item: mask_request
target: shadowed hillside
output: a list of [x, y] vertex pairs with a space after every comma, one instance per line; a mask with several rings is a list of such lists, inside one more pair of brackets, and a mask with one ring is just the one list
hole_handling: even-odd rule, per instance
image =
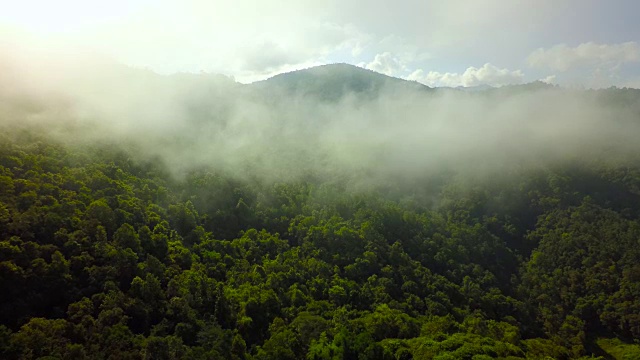
[[388, 76], [355, 66], [347, 64], [330, 64], [277, 75], [269, 79], [251, 84], [251, 87], [270, 93], [273, 91], [282, 92], [282, 95], [293, 94], [300, 96], [312, 95], [327, 101], [336, 101], [348, 95], [353, 95], [368, 98], [373, 98], [379, 95], [382, 89], [392, 92], [428, 91], [432, 89], [424, 85]]

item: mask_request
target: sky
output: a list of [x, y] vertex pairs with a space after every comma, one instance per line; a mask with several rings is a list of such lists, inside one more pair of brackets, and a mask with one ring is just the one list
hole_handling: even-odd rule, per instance
[[89, 53], [108, 57], [124, 64], [165, 74], [183, 72], [224, 74], [244, 83], [265, 79], [276, 74], [323, 64], [341, 62], [353, 64], [392, 76], [418, 81], [429, 86], [501, 86], [539, 80], [568, 87], [602, 88], [611, 86], [640, 88], [640, 5], [637, 0], [538, 0], [534, 1], [472, 0], [421, 1], [417, 0], [262, 0], [115, 0], [105, 1], [83, 0], [0, 0], [0, 51], [12, 51], [15, 46], [51, 51], [63, 49], [71, 56]]

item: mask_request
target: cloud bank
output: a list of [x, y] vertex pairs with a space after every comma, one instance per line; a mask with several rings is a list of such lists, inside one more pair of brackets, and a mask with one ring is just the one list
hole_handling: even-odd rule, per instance
[[[0, 38], [5, 32], [25, 33], [27, 43], [32, 35], [46, 38], [46, 48], [58, 42], [91, 49], [131, 66], [150, 69], [159, 73], [202, 72], [227, 74], [244, 83], [265, 79], [275, 74], [319, 64], [342, 62], [356, 64], [395, 76], [405, 77], [418, 69], [417, 79], [463, 85], [463, 65], [499, 64], [499, 69], [524, 70], [524, 82], [549, 76], [548, 69], [557, 74], [559, 83], [605, 86], [635, 84], [640, 76], [639, 68], [610, 71], [617, 64], [637, 64], [637, 44], [626, 42], [640, 32], [640, 24], [634, 17], [640, 10], [640, 5], [629, 1], [619, 7], [603, 2], [593, 2], [586, 6], [579, 0], [562, 1], [540, 0], [532, 4], [494, 0], [452, 0], [440, 2], [407, 0], [353, 0], [348, 2], [335, 0], [276, 0], [265, 2], [250, 0], [154, 0], [115, 0], [106, 2], [94, 0], [20, 0], [6, 5], [0, 13]], [[607, 73], [595, 82], [593, 69], [578, 70], [570, 77], [559, 73], [580, 67], [589, 63]], [[516, 83], [518, 75], [502, 75], [493, 84]], [[559, 44], [580, 44], [573, 47]]]
[[574, 47], [570, 47], [564, 44], [557, 45], [548, 49], [540, 48], [531, 53], [528, 58], [529, 66], [547, 68], [556, 71], [566, 71], [572, 68], [581, 67], [599, 67], [603, 66], [612, 67], [627, 63], [633, 63], [640, 62], [640, 46], [635, 42], [628, 42], [617, 44], [600, 44], [592, 42], [587, 42]]
[[417, 81], [429, 86], [461, 87], [470, 87], [483, 85], [487, 85], [496, 87], [514, 84], [519, 84], [523, 82], [524, 76], [523, 72], [520, 70], [501, 69], [489, 63], [485, 63], [481, 68], [471, 67], [467, 68], [464, 73], [442, 73], [435, 71], [430, 71], [426, 73], [421, 69], [415, 71], [408, 76], [407, 79]]
[[391, 76], [396, 76], [400, 72], [406, 70], [406, 66], [402, 62], [401, 60], [394, 56], [389, 52], [383, 52], [385, 53], [377, 54], [371, 63], [364, 63], [360, 64], [362, 67], [381, 73]]
[[[419, 91], [412, 87], [388, 86], [366, 96], [352, 91], [336, 101], [324, 101], [321, 96], [300, 89], [292, 93], [275, 92], [268, 82], [261, 87], [236, 83], [225, 77], [186, 74], [166, 76], [94, 59], [65, 58], [53, 61], [51, 56], [16, 56], [3, 59], [0, 70], [13, 76], [0, 79], [0, 123], [7, 134], [24, 127], [36, 128], [56, 139], [73, 143], [116, 143], [128, 147], [141, 158], [161, 158], [178, 174], [194, 169], [210, 168], [264, 181], [283, 181], [313, 174], [333, 178], [345, 177], [364, 182], [398, 180], [423, 176], [444, 170], [496, 173], [525, 164], [554, 162], [565, 159], [640, 150], [637, 140], [640, 125], [636, 122], [640, 109], [636, 102], [624, 106], [601, 99], [597, 93], [578, 92], [551, 88], [500, 90], [476, 94], [454, 91]], [[521, 79], [521, 74], [487, 65], [458, 76], [462, 84], [471, 85], [496, 76], [495, 82]]]

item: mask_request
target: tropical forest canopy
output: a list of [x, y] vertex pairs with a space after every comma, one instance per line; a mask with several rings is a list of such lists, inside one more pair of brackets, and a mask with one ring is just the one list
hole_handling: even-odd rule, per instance
[[640, 358], [640, 121], [640, 91], [631, 89], [571, 90], [538, 83], [473, 92], [431, 88], [346, 65], [330, 65], [282, 75], [245, 86], [222, 76], [182, 74], [168, 77], [107, 63], [53, 64], [36, 72], [21, 59], [0, 63], [5, 77], [0, 80], [0, 353], [2, 359], [502, 359]]

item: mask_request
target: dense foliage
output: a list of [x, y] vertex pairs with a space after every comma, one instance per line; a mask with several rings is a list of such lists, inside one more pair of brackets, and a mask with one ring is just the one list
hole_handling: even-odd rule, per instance
[[524, 169], [471, 179], [453, 174], [439, 174], [410, 185], [359, 188], [344, 182], [313, 179], [268, 184], [244, 181], [207, 169], [176, 178], [158, 161], [139, 161], [114, 146], [70, 146], [27, 135], [20, 139], [5, 137], [0, 146], [0, 352], [2, 358], [193, 359], [407, 359], [571, 358], [606, 354], [598, 338], [615, 339], [618, 357], [631, 359], [640, 354], [638, 345], [626, 345], [640, 338], [640, 167], [585, 162]]

